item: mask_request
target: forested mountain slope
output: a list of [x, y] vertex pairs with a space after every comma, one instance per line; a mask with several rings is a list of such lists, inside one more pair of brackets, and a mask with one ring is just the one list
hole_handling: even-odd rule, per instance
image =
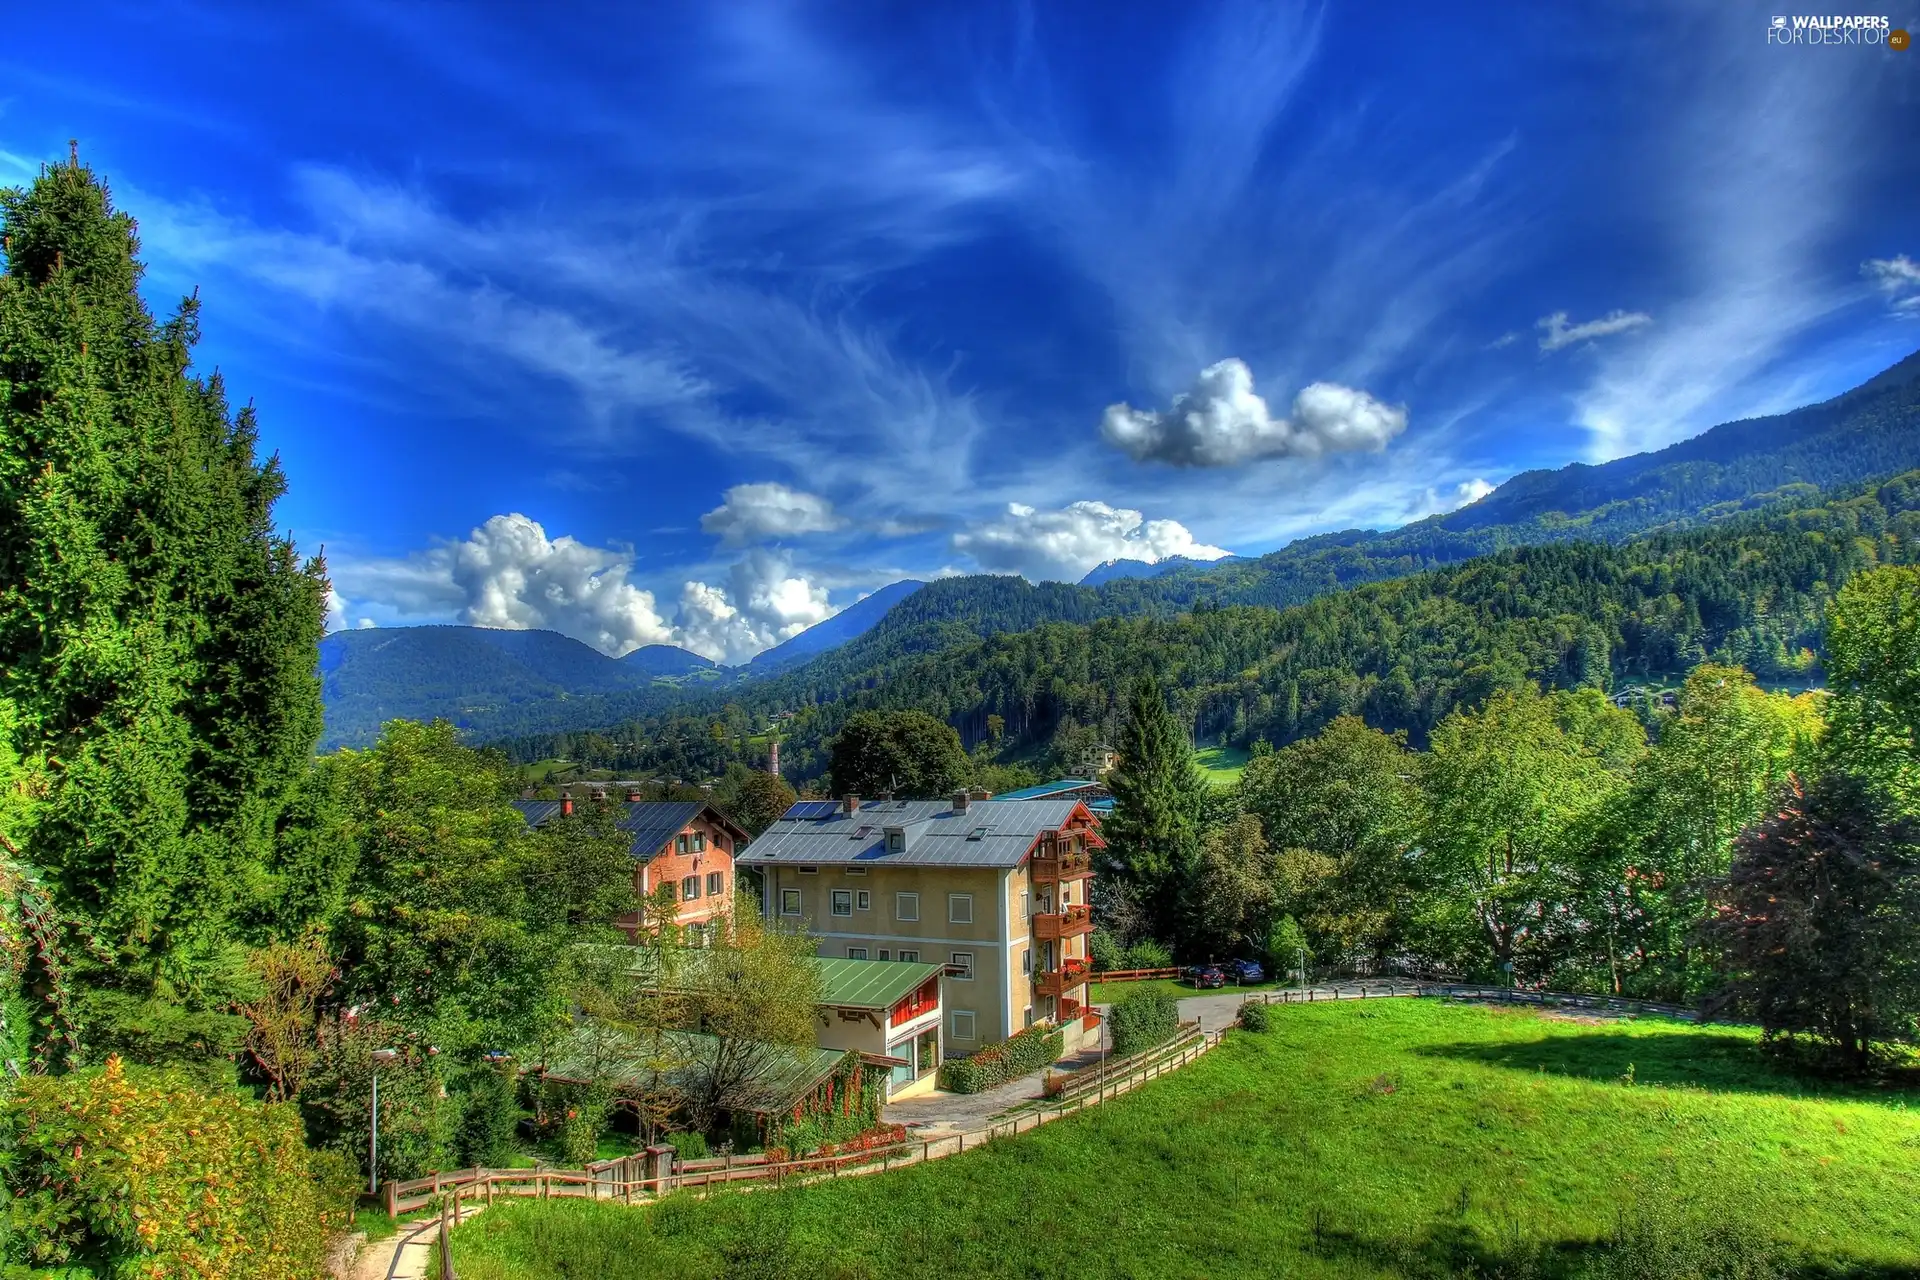
[[[847, 650], [780, 678], [730, 690], [726, 696], [751, 718], [780, 708], [797, 710], [783, 760], [796, 780], [824, 770], [823, 744], [853, 712], [867, 708], [919, 708], [950, 721], [973, 743], [986, 735], [988, 716], [1001, 716], [1012, 749], [1048, 740], [1062, 720], [1111, 724], [1130, 675], [1150, 669], [1174, 689], [1198, 737], [1283, 742], [1314, 732], [1337, 715], [1356, 712], [1378, 727], [1407, 730], [1417, 743], [1455, 705], [1476, 703], [1495, 688], [1528, 680], [1567, 687], [1676, 678], [1705, 658], [1739, 663], [1770, 680], [1817, 679], [1816, 653], [1825, 605], [1848, 577], [1877, 563], [1911, 563], [1920, 553], [1920, 471], [1812, 506], [1745, 515], [1705, 529], [1653, 534], [1619, 546], [1581, 542], [1511, 549], [1439, 570], [1327, 594], [1288, 609], [1202, 604], [1191, 614], [1052, 623], [962, 642], [939, 654], [898, 653], [861, 671], [841, 669]], [[723, 768], [731, 747], [712, 733], [719, 697], [626, 728], [633, 764], [693, 776]], [[518, 754], [547, 754], [554, 742], [536, 739], [515, 745]]]
[[[669, 646], [649, 646], [617, 661], [581, 642], [555, 632], [455, 626], [424, 626], [335, 632], [320, 644], [320, 670], [326, 709], [323, 748], [369, 743], [388, 718], [447, 719], [470, 729], [515, 732], [515, 712], [549, 713], [558, 709], [566, 717], [617, 719], [665, 706], [680, 696], [679, 688], [665, 677], [698, 679], [716, 669], [706, 658]], [[554, 727], [551, 721], [526, 725], [528, 729]]]

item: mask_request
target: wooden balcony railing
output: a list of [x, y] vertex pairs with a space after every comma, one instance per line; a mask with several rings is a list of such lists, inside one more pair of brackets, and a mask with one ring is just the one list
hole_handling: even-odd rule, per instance
[[1094, 927], [1091, 920], [1090, 907], [1084, 904], [1064, 906], [1059, 912], [1036, 914], [1033, 918], [1033, 930], [1036, 937], [1042, 940], [1059, 940], [1089, 934]]
[[1087, 878], [1093, 874], [1092, 856], [1088, 852], [1063, 849], [1055, 854], [1036, 854], [1031, 861], [1033, 879], [1039, 883], [1055, 883]]
[[1064, 961], [1061, 969], [1035, 973], [1034, 986], [1037, 993], [1042, 996], [1063, 997], [1072, 991], [1083, 987], [1089, 980], [1089, 964], [1083, 959], [1071, 959]]

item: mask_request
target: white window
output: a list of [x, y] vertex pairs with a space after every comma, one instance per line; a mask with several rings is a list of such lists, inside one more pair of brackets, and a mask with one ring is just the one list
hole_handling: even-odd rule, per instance
[[899, 961], [905, 963], [919, 963], [920, 959], [920, 953], [916, 950], [901, 950], [898, 954]]
[[856, 896], [856, 908], [861, 911], [867, 911], [871, 909], [871, 892], [866, 890], [858, 890]]
[[1033, 1007], [1029, 1005], [1024, 1008], [1024, 1026], [1029, 1028], [1033, 1026], [1034, 1022], [1034, 1011]]
[[797, 916], [802, 913], [801, 902], [801, 891], [797, 889], [781, 889], [781, 914]]
[[886, 837], [888, 852], [903, 852], [905, 848], [905, 833], [897, 831], [889, 831]]
[[917, 892], [898, 892], [896, 896], [896, 920], [909, 922], [919, 920], [919, 896]]
[[1031, 910], [1031, 895], [1029, 891], [1023, 890], [1020, 895], [1021, 913], [1021, 918], [1024, 920], [1030, 918]]
[[706, 893], [710, 897], [723, 895], [724, 890], [724, 872], [709, 872], [706, 878]]
[[951, 1012], [951, 1038], [957, 1041], [971, 1041], [975, 1039], [976, 1032], [975, 1023], [975, 1015], [973, 1011], [956, 1009]]
[[949, 923], [971, 924], [973, 920], [973, 898], [971, 894], [952, 893], [948, 895], [949, 901]]
[[683, 900], [695, 900], [701, 896], [701, 891], [700, 877], [696, 875], [683, 878], [681, 882], [681, 895]]
[[852, 891], [835, 889], [831, 893], [831, 913], [835, 916], [850, 916], [852, 912]]
[[1022, 970], [1023, 974], [1031, 975], [1032, 971], [1033, 955], [1031, 948], [1027, 948], [1022, 950], [1021, 954], [1022, 958]]
[[950, 954], [949, 967], [951, 971], [950, 976], [957, 980], [971, 981], [974, 976], [974, 952], [955, 952]]
[[675, 837], [675, 851], [679, 854], [684, 854], [688, 852], [689, 844], [689, 837], [683, 833]]
[[706, 848], [706, 838], [704, 833], [697, 832], [692, 835], [692, 848], [694, 852], [704, 852]]
[[878, 961], [889, 961], [891, 957], [889, 949], [883, 948], [878, 951]]
[[864, 947], [849, 947], [848, 952], [849, 959], [864, 960], [868, 960], [868, 948]]
[[844, 874], [848, 876], [864, 876], [868, 874], [868, 869], [864, 867], [848, 866], [844, 868]]

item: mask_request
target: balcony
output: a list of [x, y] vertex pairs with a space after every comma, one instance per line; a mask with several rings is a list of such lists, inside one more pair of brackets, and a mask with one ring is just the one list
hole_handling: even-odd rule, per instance
[[1059, 1000], [1056, 1022], [1065, 1023], [1083, 1015], [1085, 1007], [1081, 1001], [1070, 997], [1064, 997]]
[[1061, 970], [1034, 973], [1034, 989], [1040, 996], [1064, 997], [1069, 992], [1083, 987], [1089, 980], [1089, 965], [1085, 959], [1070, 959], [1064, 961]]
[[1032, 876], [1036, 883], [1061, 883], [1088, 878], [1093, 875], [1092, 855], [1085, 851], [1076, 851], [1068, 847], [1051, 854], [1037, 854], [1031, 860]]
[[1093, 931], [1089, 905], [1067, 905], [1058, 913], [1042, 913], [1032, 916], [1034, 936], [1041, 940], [1061, 940], [1088, 934]]

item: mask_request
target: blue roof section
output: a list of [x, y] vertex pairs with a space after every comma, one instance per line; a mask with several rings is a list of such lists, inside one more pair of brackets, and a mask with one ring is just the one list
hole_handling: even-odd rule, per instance
[[[631, 836], [631, 852], [638, 860], [645, 861], [661, 853], [678, 833], [710, 806], [700, 801], [672, 801], [640, 802], [618, 802], [624, 810], [616, 825]], [[561, 813], [560, 801], [513, 801], [515, 807], [531, 826], [538, 827]], [[728, 821], [716, 810], [714, 816], [723, 825], [738, 832], [734, 824]], [[744, 833], [739, 831], [734, 838], [744, 845]]]
[[1100, 786], [1101, 784], [1088, 780], [1076, 779], [1060, 779], [1025, 788], [996, 794], [994, 798], [1000, 800], [1024, 800], [1048, 798], [1075, 790]]

